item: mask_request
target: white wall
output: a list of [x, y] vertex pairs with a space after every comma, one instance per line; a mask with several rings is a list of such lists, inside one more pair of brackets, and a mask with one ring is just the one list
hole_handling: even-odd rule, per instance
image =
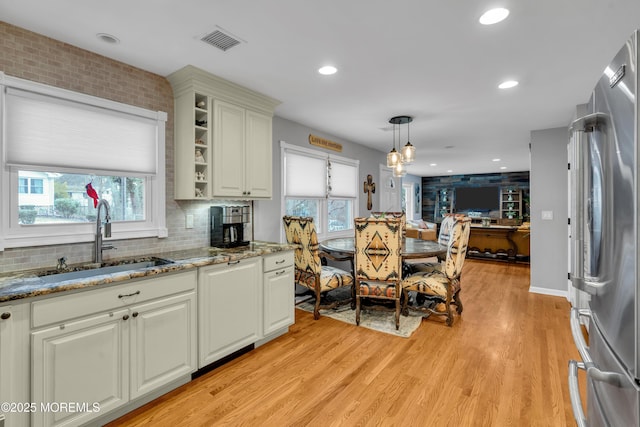
[[[568, 131], [567, 127], [531, 131], [531, 162], [530, 185], [531, 215], [531, 230], [530, 251], [531, 279], [530, 292], [562, 296], [567, 296], [567, 276], [568, 254], [567, 227], [568, 211], [567, 200], [568, 196], [567, 155]], [[542, 219], [543, 213], [552, 214], [552, 219]]]
[[[363, 185], [368, 174], [372, 174], [374, 183], [379, 186], [379, 164], [386, 161], [386, 153], [344, 140], [334, 136], [312, 129], [300, 124], [275, 116], [273, 122], [273, 174], [272, 178], [273, 186], [273, 196], [271, 200], [254, 202], [254, 240], [282, 242], [281, 227], [281, 197], [282, 199], [280, 140], [288, 143], [335, 154], [340, 156], [359, 160], [359, 205], [355, 216], [368, 216], [370, 211], [366, 209], [367, 196], [363, 191]], [[337, 152], [310, 145], [308, 141], [309, 134], [311, 134], [340, 143], [343, 147], [342, 152]], [[379, 202], [378, 194], [373, 194], [373, 211], [378, 210]]]

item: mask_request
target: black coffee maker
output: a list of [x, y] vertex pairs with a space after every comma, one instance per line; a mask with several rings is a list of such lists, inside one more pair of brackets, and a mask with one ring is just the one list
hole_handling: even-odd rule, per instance
[[244, 240], [244, 224], [250, 222], [250, 210], [249, 206], [210, 206], [210, 246], [215, 247], [229, 248], [249, 245], [249, 241]]

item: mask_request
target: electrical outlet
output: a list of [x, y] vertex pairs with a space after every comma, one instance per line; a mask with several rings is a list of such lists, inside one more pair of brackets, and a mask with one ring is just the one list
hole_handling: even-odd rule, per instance
[[186, 217], [186, 221], [185, 228], [190, 229], [194, 227], [194, 215], [192, 214], [187, 214]]

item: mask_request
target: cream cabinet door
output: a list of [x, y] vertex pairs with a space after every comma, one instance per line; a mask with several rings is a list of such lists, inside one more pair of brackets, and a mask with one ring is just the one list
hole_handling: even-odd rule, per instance
[[[129, 339], [129, 310], [123, 309], [59, 325], [32, 333], [32, 399], [39, 407], [32, 415], [32, 426], [74, 426], [83, 424], [129, 401], [129, 373], [128, 369]], [[80, 411], [62, 411], [57, 405], [69, 402], [85, 406]], [[39, 406], [54, 405], [48, 410]]]
[[270, 272], [264, 274], [264, 336], [293, 324], [295, 320], [294, 313], [295, 298], [294, 291], [294, 268], [291, 266]]
[[199, 367], [201, 368], [251, 344], [255, 343], [261, 337], [262, 299], [261, 277], [262, 273], [260, 256], [218, 265], [200, 268], [198, 280], [198, 318], [199, 348]]
[[246, 129], [246, 134], [245, 159], [246, 163], [245, 176], [245, 194], [251, 198], [272, 198], [272, 117], [249, 110], [245, 111]]
[[131, 399], [136, 398], [161, 386], [197, 370], [196, 302], [195, 291], [131, 307], [131, 323], [130, 327], [131, 339], [131, 357], [130, 361], [131, 389]]
[[213, 196], [239, 197], [243, 195], [244, 187], [244, 167], [245, 151], [244, 147], [245, 135], [245, 109], [222, 101], [214, 100], [214, 146], [212, 164], [213, 162]]
[[[12, 306], [0, 306], [0, 402], [15, 402], [10, 394], [13, 387], [12, 376], [11, 350], [15, 347], [13, 344], [13, 331]], [[0, 409], [0, 413], [7, 417], [11, 417], [11, 412], [4, 413]]]

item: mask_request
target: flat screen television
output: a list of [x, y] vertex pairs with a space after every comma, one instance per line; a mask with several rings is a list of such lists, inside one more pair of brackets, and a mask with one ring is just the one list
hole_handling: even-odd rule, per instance
[[499, 210], [500, 188], [498, 187], [484, 186], [486, 187], [460, 187], [455, 189], [455, 212], [486, 212]]

